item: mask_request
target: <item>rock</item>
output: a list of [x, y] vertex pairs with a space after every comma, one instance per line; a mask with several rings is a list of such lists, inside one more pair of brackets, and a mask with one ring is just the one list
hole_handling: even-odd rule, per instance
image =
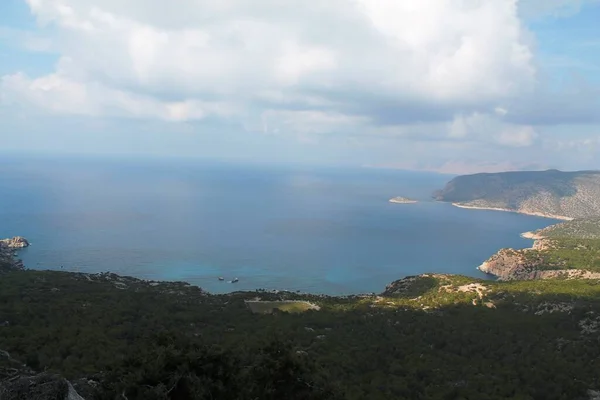
[[43, 373], [36, 375], [23, 374], [15, 376], [0, 382], [0, 399], [5, 400], [19, 400], [23, 399], [34, 400], [84, 400], [73, 387], [69, 381], [59, 376]]
[[0, 240], [0, 247], [3, 247], [11, 249], [15, 249], [28, 247], [30, 245], [28, 241], [24, 238], [19, 236], [17, 236], [10, 239], [4, 239]]
[[573, 278], [586, 279], [600, 279], [600, 273], [591, 271], [572, 269], [542, 269], [545, 263], [544, 259], [536, 253], [547, 249], [553, 246], [552, 241], [544, 239], [536, 240], [531, 249], [516, 250], [512, 249], [502, 249], [478, 267], [482, 272], [496, 276], [500, 280], [506, 281], [513, 280], [530, 280], [543, 279], [564, 278], [569, 279]]
[[537, 310], [533, 313], [536, 315], [542, 315], [547, 313], [562, 312], [570, 313], [574, 308], [573, 304], [561, 302], [557, 303], [548, 302], [544, 302], [537, 306]]
[[496, 305], [492, 302], [485, 302], [484, 304], [487, 308], [494, 309], [496, 308]]
[[15, 258], [16, 254], [14, 250], [20, 248], [29, 246], [27, 240], [21, 237], [15, 237], [11, 239], [4, 239], [0, 240], [0, 272], [5, 272], [13, 270], [18, 270], [23, 269], [23, 264], [21, 260]]
[[587, 317], [578, 322], [581, 329], [581, 333], [584, 334], [593, 334], [597, 332], [600, 328], [600, 317]]
[[314, 329], [309, 327], [305, 327], [304, 329], [309, 332], [314, 332]]
[[326, 336], [324, 335], [319, 335], [317, 336], [316, 337], [316, 338], [321, 340], [326, 338]]

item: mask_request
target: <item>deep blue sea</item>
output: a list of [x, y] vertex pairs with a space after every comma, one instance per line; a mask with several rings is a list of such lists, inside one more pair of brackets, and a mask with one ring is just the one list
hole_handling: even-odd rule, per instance
[[[0, 237], [23, 235], [33, 243], [19, 254], [28, 268], [92, 272], [108, 271], [146, 279], [188, 281], [214, 293], [263, 288], [332, 294], [379, 292], [389, 283], [404, 276], [430, 272], [453, 273], [484, 277], [475, 267], [502, 247], [529, 248], [531, 241], [520, 238], [519, 233], [551, 225], [554, 220], [501, 212], [459, 209], [450, 205], [431, 201], [431, 193], [452, 177], [437, 174], [362, 168], [357, 169], [246, 165], [184, 160], [148, 160], [4, 157], [0, 161]], [[422, 201], [417, 204], [391, 204], [388, 199], [395, 196], [412, 197]], [[239, 278], [239, 283], [228, 283], [235, 277]]]

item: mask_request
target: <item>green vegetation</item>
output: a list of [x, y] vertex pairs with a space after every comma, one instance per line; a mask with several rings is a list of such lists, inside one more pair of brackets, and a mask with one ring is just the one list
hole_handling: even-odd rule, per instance
[[590, 217], [592, 218], [580, 219], [558, 224], [536, 231], [535, 233], [546, 238], [557, 239], [573, 238], [586, 239], [600, 239], [600, 217]]
[[[184, 283], [152, 283], [110, 274], [96, 275], [32, 271], [12, 271], [0, 275], [0, 320], [9, 322], [0, 328], [0, 347], [38, 371], [56, 372], [68, 378], [86, 399], [378, 399], [583, 399], [589, 389], [600, 389], [598, 330], [600, 326], [600, 283], [590, 280], [563, 280], [508, 282], [481, 281], [459, 276], [433, 275], [407, 278], [390, 284], [380, 296], [332, 297], [258, 291], [212, 296]], [[300, 313], [277, 312], [272, 314], [253, 313], [245, 302], [256, 298], [280, 306], [284, 300], [309, 301], [321, 308]]]
[[600, 272], [600, 239], [558, 239], [552, 241], [552, 247], [546, 250], [537, 251], [531, 250], [525, 253], [528, 258], [537, 258], [538, 260], [536, 268], [542, 270], [578, 269], [595, 272]]

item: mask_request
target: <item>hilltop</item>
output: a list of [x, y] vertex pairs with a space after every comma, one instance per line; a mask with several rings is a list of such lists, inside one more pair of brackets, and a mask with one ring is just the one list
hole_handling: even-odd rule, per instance
[[476, 208], [502, 210], [565, 219], [583, 218], [600, 215], [600, 171], [561, 172], [555, 169], [545, 171], [528, 171], [493, 173], [484, 173], [459, 176], [448, 182], [444, 188], [434, 193], [434, 198], [439, 201], [450, 202], [457, 206], [468, 208]]

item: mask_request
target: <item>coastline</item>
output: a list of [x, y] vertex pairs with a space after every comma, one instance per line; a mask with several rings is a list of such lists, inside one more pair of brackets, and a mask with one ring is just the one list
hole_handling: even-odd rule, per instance
[[546, 237], [535, 233], [535, 232], [528, 231], [528, 232], [521, 233], [520, 235], [522, 238], [534, 240], [541, 240], [546, 238]]
[[[506, 249], [500, 249], [500, 250], [487, 259], [483, 263], [476, 267], [476, 269], [488, 275], [490, 275], [496, 278], [496, 280], [503, 280], [502, 277], [491, 272], [489, 266], [491, 261]], [[538, 246], [538, 241], [546, 239], [544, 236], [534, 233], [536, 232], [528, 231], [520, 234], [520, 237], [533, 240], [532, 246], [521, 250], [535, 250]], [[508, 249], [509, 250], [515, 250], [513, 249]]]
[[559, 220], [570, 221], [574, 220], [574, 218], [570, 217], [556, 215], [537, 212], [531, 212], [515, 210], [502, 208], [493, 207], [471, 206], [458, 203], [450, 203], [454, 206], [459, 208], [470, 209], [482, 210], [499, 211], [508, 212], [526, 215], [535, 216], [553, 219]]

